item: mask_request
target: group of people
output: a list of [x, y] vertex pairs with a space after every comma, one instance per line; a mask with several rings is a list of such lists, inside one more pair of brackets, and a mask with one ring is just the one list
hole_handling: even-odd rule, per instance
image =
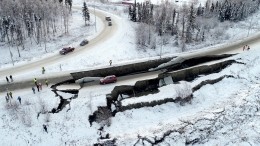
[[[6, 88], [7, 93], [5, 97], [7, 103], [11, 103], [11, 99], [13, 99], [13, 93]], [[36, 78], [33, 79], [35, 80], [33, 80], [36, 87], [38, 91], [39, 93], [41, 89], [42, 91], [42, 83], [38, 83]], [[11, 74], [9, 77], [11, 78], [9, 79], [6, 75], [6, 79], [8, 83], [13, 82], [13, 78]], [[49, 84], [47, 79], [45, 79], [45, 83], [48, 88], [48, 86]], [[21, 105], [21, 98], [19, 95], [17, 99], [18, 100]], [[33, 85], [32, 90], [35, 95], [35, 89]]]
[[243, 45], [243, 51], [248, 50], [249, 51], [250, 50], [250, 46], [249, 45], [245, 45], [244, 47]]
[[6, 99], [7, 104], [10, 100], [10, 103], [12, 98], [13, 100], [13, 96], [11, 91], [8, 91], [8, 89], [7, 89], [7, 93], [5, 97]]
[[10, 77], [9, 75], [10, 79], [6, 76], [6, 79], [7, 83], [13, 82], [13, 78], [11, 74]]
[[[11, 99], [13, 99], [13, 94], [10, 90], [9, 92], [7, 88], [7, 93], [5, 97], [7, 103], [11, 103]], [[18, 100], [21, 105], [21, 98], [19, 95], [17, 99]]]
[[[11, 100], [13, 99], [13, 93], [6, 88], [6, 91], [7, 93], [5, 97], [7, 103], [12, 104]], [[42, 83], [39, 82], [39, 84], [36, 78], [34, 78], [33, 81], [39, 93], [41, 89], [42, 91]], [[6, 79], [7, 83], [13, 82], [13, 77], [11, 74], [8, 79], [8, 76], [6, 76]], [[47, 126], [48, 125], [43, 124], [43, 128], [46, 133], [48, 133]], [[22, 103], [22, 99], [21, 96], [18, 96], [17, 100], [18, 100], [20, 104]], [[43, 66], [42, 68], [42, 74], [46, 73], [45, 72], [45, 68]], [[45, 79], [45, 83], [48, 88], [48, 86], [49, 84], [47, 79]], [[35, 95], [35, 89], [33, 85], [32, 90]]]
[[[35, 77], [33, 80], [38, 92], [40, 92], [41, 89], [42, 91], [42, 83], [38, 83], [37, 79]], [[45, 83], [48, 88], [49, 83], [48, 85], [48, 81], [49, 80], [45, 79]], [[35, 95], [35, 89], [33, 85], [32, 90]]]

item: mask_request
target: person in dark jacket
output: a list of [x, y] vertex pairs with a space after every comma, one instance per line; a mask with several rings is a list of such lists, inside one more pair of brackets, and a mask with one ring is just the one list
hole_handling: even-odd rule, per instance
[[48, 127], [44, 124], [43, 123], [43, 128], [46, 133], [48, 133], [47, 128]]
[[6, 75], [6, 80], [9, 84], [9, 80], [7, 76]]
[[21, 97], [19, 95], [18, 98], [17, 98], [20, 104], [21, 104]]
[[45, 72], [45, 68], [43, 66], [42, 68], [42, 74], [46, 73]]
[[7, 92], [7, 96], [9, 100], [10, 99], [9, 92]]
[[37, 84], [36, 86], [39, 93], [39, 85]]
[[5, 96], [5, 97], [7, 104], [9, 100], [8, 96]]
[[11, 82], [13, 82], [13, 78], [11, 74], [10, 77]]
[[35, 95], [35, 88], [33, 87], [32, 86], [32, 90]]

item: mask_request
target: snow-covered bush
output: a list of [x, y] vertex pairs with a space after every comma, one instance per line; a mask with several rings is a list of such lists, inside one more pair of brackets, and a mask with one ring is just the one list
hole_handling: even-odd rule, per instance
[[40, 109], [40, 113], [44, 113], [43, 114], [47, 112], [47, 107], [46, 103], [41, 100], [39, 101]]
[[43, 120], [47, 123], [50, 122], [50, 113], [46, 113], [45, 115], [45, 119]]
[[21, 107], [20, 116], [21, 120], [23, 124], [29, 127], [33, 126], [32, 125], [32, 119], [31, 114], [32, 116], [31, 111], [29, 107], [23, 107], [22, 109]]
[[26, 99], [24, 102], [24, 105], [31, 105], [31, 102], [30, 101]]
[[10, 100], [8, 104], [5, 105], [7, 106], [5, 106], [7, 110], [16, 111], [20, 110], [19, 109], [19, 103], [15, 101], [11, 101], [13, 100], [9, 99]]
[[178, 86], [176, 86], [175, 90], [177, 97], [181, 97], [182, 99], [188, 97], [192, 95], [192, 89], [190, 85], [188, 83], [184, 82], [182, 85]]

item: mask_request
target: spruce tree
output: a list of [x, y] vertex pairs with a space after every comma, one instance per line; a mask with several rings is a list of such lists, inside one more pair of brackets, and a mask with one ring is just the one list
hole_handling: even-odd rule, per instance
[[82, 10], [83, 14], [83, 18], [85, 22], [85, 26], [86, 24], [86, 22], [90, 20], [90, 17], [87, 5], [86, 6], [86, 2], [84, 2], [83, 5]]
[[188, 20], [186, 34], [186, 42], [188, 43], [192, 41], [192, 33], [194, 32], [195, 26], [195, 21], [196, 17], [195, 12], [193, 5], [193, 3], [190, 8], [189, 14], [188, 16]]

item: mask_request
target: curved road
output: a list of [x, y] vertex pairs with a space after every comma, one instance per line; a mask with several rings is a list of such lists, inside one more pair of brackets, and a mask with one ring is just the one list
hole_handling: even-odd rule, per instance
[[[20, 72], [19, 73], [23, 72], [27, 72], [33, 68], [37, 68], [38, 69], [42, 66], [44, 66], [52, 64], [56, 62], [58, 62], [64, 59], [75, 58], [77, 55], [85, 53], [88, 50], [99, 43], [101, 43], [106, 40], [114, 34], [117, 29], [117, 24], [113, 22], [113, 24], [112, 26], [108, 26], [106, 20], [105, 22], [105, 18], [106, 14], [104, 12], [97, 10], [96, 11], [96, 16], [100, 18], [104, 24], [104, 28], [98, 36], [88, 42], [90, 43], [85, 46], [76, 48], [74, 52], [67, 54], [66, 56], [58, 54], [58, 53], [54, 55], [37, 61], [31, 62], [28, 63], [24, 65], [20, 65], [8, 68], [2, 69], [0, 71], [0, 77], [3, 78], [7, 75], [11, 75], [9, 74], [15, 75], [16, 72]], [[75, 9], [80, 9], [81, 11], [81, 7], [72, 7]], [[93, 10], [90, 10], [91, 13], [94, 13]]]
[[[257, 48], [251, 46], [255, 46], [260, 45], [260, 34], [258, 34], [245, 39], [242, 41], [238, 41], [227, 45], [223, 45], [210, 49], [205, 50], [205, 49], [182, 53], [178, 54], [179, 58], [190, 59], [188, 58], [193, 58], [201, 56], [212, 55], [222, 54], [229, 53], [238, 53], [242, 52], [242, 48], [245, 44], [250, 45], [252, 50], [253, 49]], [[116, 31], [117, 25], [113, 23], [113, 27], [109, 27], [105, 24], [105, 28], [98, 37], [90, 41], [90, 43], [85, 47], [80, 47], [74, 52], [70, 54], [66, 55], [66, 58], [70, 57], [74, 57], [80, 53], [84, 53], [85, 50], [89, 49], [93, 46], [104, 40], [108, 39], [110, 37], [109, 33], [113, 33]], [[0, 76], [4, 76], [11, 73], [15, 71], [23, 71], [23, 72], [27, 71], [31, 68], [35, 67], [39, 68], [39, 66], [46, 64], [44, 59], [39, 61], [30, 63], [23, 66], [20, 66], [15, 68], [11, 68], [0, 72]], [[158, 76], [159, 71], [154, 71], [152, 72], [146, 73], [128, 76], [120, 77], [119, 80], [118, 84], [122, 84], [120, 83], [126, 84], [130, 81], [131, 82], [137, 79], [153, 78]], [[65, 79], [71, 78], [69, 71], [68, 71], [61, 74], [54, 74], [46, 76], [45, 75], [41, 78], [52, 78], [53, 82], [57, 82], [61, 81]], [[53, 63], [55, 62], [63, 59], [63, 56], [57, 55], [50, 58], [48, 58], [48, 64]], [[27, 82], [32, 82], [31, 79], [27, 81], [20, 80], [19, 82], [22, 83], [17, 87], [13, 87], [15, 88], [24, 87], [21, 85], [25, 85], [29, 83]], [[104, 21], [105, 14], [99, 11], [96, 11], [97, 16], [101, 18], [102, 21]], [[171, 64], [177, 63], [183, 60], [184, 59], [176, 59], [171, 62]]]

